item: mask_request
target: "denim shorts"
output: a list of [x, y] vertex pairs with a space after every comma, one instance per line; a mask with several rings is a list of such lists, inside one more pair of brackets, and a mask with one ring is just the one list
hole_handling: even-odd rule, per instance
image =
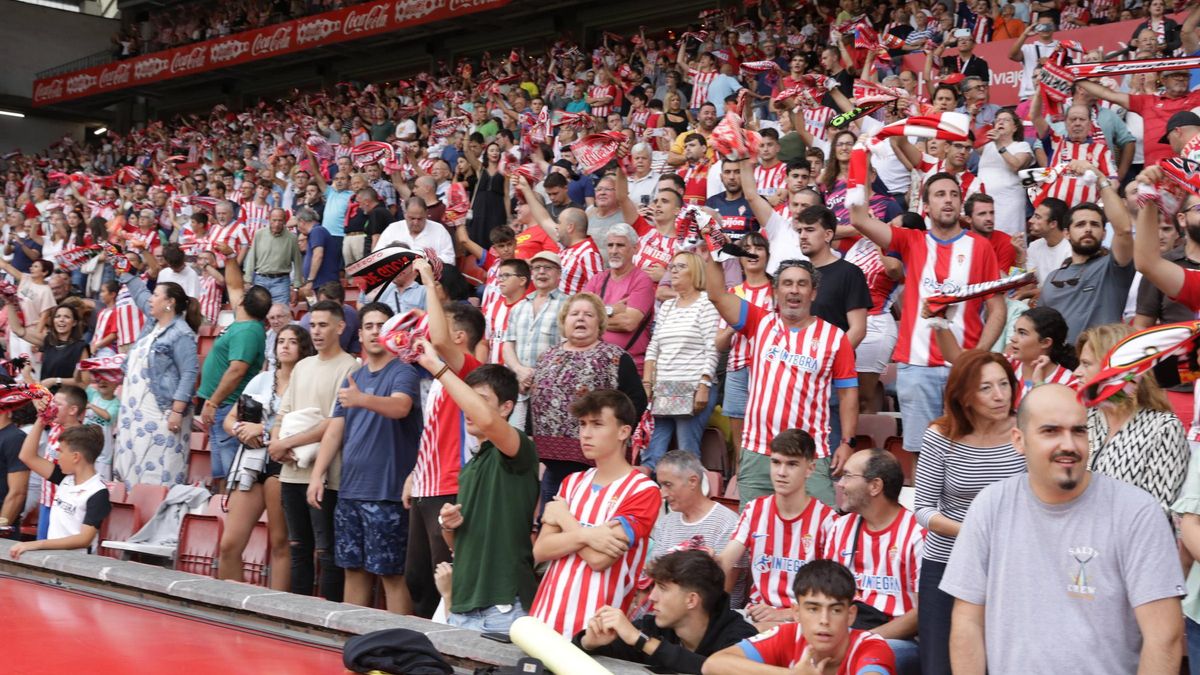
[[900, 402], [903, 424], [904, 449], [910, 452], [919, 452], [925, 432], [930, 423], [944, 413], [944, 391], [948, 380], [949, 366], [915, 366], [902, 363], [897, 365], [897, 390], [903, 392]]
[[215, 415], [210, 434], [211, 464], [211, 474], [214, 479], [222, 479], [226, 477], [232, 465], [240, 444], [236, 437], [226, 432], [223, 423], [226, 417], [232, 410], [235, 404], [220, 405]]
[[517, 619], [528, 614], [521, 603], [519, 598], [514, 598], [513, 603], [507, 612], [502, 612], [499, 606], [493, 606], [462, 613], [449, 613], [448, 622], [451, 626], [483, 632], [497, 632], [508, 633], [513, 622]]
[[404, 575], [408, 533], [408, 513], [400, 502], [382, 501], [368, 501], [339, 498], [334, 514], [334, 553], [337, 566], [344, 569], [360, 569], [372, 574], [384, 576]]
[[724, 397], [722, 403], [722, 412], [726, 417], [744, 419], [748, 400], [749, 367], [742, 369], [727, 371], [725, 377]]

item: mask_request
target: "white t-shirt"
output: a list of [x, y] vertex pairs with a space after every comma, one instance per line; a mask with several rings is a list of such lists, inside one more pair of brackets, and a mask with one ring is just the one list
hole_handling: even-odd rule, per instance
[[[98, 473], [79, 485], [75, 485], [75, 476], [65, 476], [59, 467], [55, 467], [49, 481], [57, 484], [50, 512], [50, 518], [47, 533], [47, 539], [57, 539], [80, 534], [83, 525], [90, 525], [98, 529], [111, 510], [107, 487]], [[87, 548], [91, 548], [93, 541]]]
[[157, 278], [157, 283], [172, 282], [179, 284], [189, 297], [199, 297], [201, 293], [199, 274], [189, 265], [185, 265], [182, 272], [176, 272], [172, 269], [168, 267], [161, 270]]
[[397, 243], [421, 252], [426, 248], [431, 248], [437, 252], [438, 258], [447, 264], [455, 264], [454, 250], [451, 236], [443, 225], [435, 221], [427, 220], [423, 231], [415, 237], [411, 235], [406, 220], [400, 220], [392, 223], [385, 228], [373, 250], [378, 250], [387, 245]]
[[1047, 44], [1035, 39], [1035, 40], [1023, 45], [1021, 49], [1022, 57], [1022, 72], [1019, 90], [1019, 98], [1024, 99], [1033, 95], [1035, 89], [1032, 77], [1034, 71], [1038, 66], [1041, 59], [1047, 58], [1059, 47], [1059, 41], [1053, 40]]
[[767, 269], [768, 274], [774, 276], [781, 262], [790, 259], [807, 260], [807, 256], [803, 254], [800, 248], [798, 232], [793, 228], [789, 218], [775, 211], [766, 225], [762, 227], [762, 234], [767, 238], [771, 248]]
[[1029, 271], [1033, 271], [1037, 277], [1039, 287], [1044, 284], [1046, 278], [1055, 270], [1061, 267], [1063, 261], [1071, 256], [1071, 248], [1068, 240], [1065, 236], [1056, 246], [1050, 248], [1045, 239], [1039, 239], [1029, 244], [1027, 252], [1027, 261], [1026, 266]]

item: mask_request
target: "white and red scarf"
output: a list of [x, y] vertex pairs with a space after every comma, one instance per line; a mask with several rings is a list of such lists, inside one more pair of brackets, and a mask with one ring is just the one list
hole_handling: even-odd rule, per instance
[[902, 136], [953, 141], [967, 141], [970, 129], [970, 117], [964, 113], [948, 112], [912, 117], [882, 127], [874, 136], [860, 136], [853, 148], [849, 164], [845, 203], [847, 206], [866, 205], [866, 185], [868, 173], [868, 163], [867, 154], [872, 147], [893, 137]]

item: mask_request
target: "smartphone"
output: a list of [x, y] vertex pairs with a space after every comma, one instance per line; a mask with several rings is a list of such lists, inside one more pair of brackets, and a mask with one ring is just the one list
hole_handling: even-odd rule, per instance
[[650, 195], [645, 194], [640, 196], [640, 202], [642, 207], [648, 206], [650, 202]]
[[482, 632], [481, 635], [483, 638], [506, 644], [512, 644], [512, 641], [507, 633], [495, 632]]

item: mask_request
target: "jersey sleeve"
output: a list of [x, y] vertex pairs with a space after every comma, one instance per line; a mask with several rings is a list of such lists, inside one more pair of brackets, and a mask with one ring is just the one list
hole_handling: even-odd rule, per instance
[[858, 386], [855, 352], [849, 341], [848, 337], [843, 333], [834, 359], [833, 370], [833, 388], [849, 388]]
[[744, 335], [753, 335], [756, 331], [760, 322], [767, 316], [768, 312], [762, 308], [747, 301], [739, 298], [741, 303], [739, 317], [736, 323], [732, 325], [733, 328]]
[[632, 547], [636, 540], [648, 538], [661, 510], [662, 502], [661, 492], [654, 487], [643, 489], [629, 496], [618, 506], [614, 519], [621, 523]]
[[98, 491], [89, 497], [86, 507], [86, 512], [83, 519], [83, 525], [88, 525], [99, 529], [104, 519], [108, 516], [111, 511], [111, 503], [109, 497], [108, 489], [104, 489]]
[[653, 229], [644, 216], [639, 216], [631, 225], [639, 237], [643, 237]]
[[1141, 94], [1128, 94], [1129, 103], [1128, 110], [1141, 115], [1145, 109], [1147, 104], [1151, 98], [1149, 95]]
[[918, 238], [924, 236], [923, 232], [917, 231], [895, 226], [891, 226], [891, 241], [886, 252], [890, 253], [893, 252], [897, 253], [902, 261], [911, 256], [907, 255], [913, 245], [914, 238]]
[[59, 485], [65, 479], [65, 475], [62, 471], [60, 467], [56, 462], [53, 467], [52, 472], [47, 478], [52, 484]]
[[788, 667], [795, 647], [796, 637], [795, 632], [798, 627], [797, 623], [785, 623], [750, 638], [740, 641], [739, 646], [746, 657], [755, 662], [784, 668]]
[[1184, 283], [1178, 294], [1172, 299], [1194, 311], [1200, 310], [1200, 270], [1192, 270], [1183, 268], [1184, 274]]
[[885, 639], [866, 641], [856, 652], [852, 661], [845, 672], [851, 675], [892, 675], [896, 672], [894, 654]]
[[751, 523], [753, 519], [751, 514], [755, 509], [755, 503], [751, 502], [742, 512], [739, 517], [734, 530], [729, 541], [734, 541], [744, 546], [748, 546], [751, 533]]

